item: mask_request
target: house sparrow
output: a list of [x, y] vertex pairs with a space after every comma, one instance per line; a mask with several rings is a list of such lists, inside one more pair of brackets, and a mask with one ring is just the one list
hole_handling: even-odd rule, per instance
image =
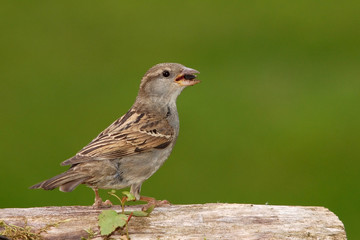
[[114, 122], [73, 157], [65, 161], [60, 165], [70, 165], [69, 169], [61, 174], [30, 187], [32, 189], [42, 188], [49, 191], [59, 186], [59, 191], [68, 192], [73, 190], [80, 184], [85, 184], [91, 187], [95, 192], [95, 198], [94, 207], [102, 207], [112, 204], [108, 201], [103, 202], [98, 193], [98, 189], [120, 189], [131, 186], [130, 192], [135, 196], [136, 200], [143, 200], [154, 203], [155, 199], [147, 197], [140, 196], [141, 184], [155, 173], [162, 165], [169, 156], [175, 144], [179, 131], [179, 121], [176, 103], [176, 99], [185, 87], [194, 85], [201, 82], [195, 78], [198, 71], [176, 63], [162, 63], [154, 66], [147, 71], [141, 81], [140, 88], [134, 104], [127, 113]]

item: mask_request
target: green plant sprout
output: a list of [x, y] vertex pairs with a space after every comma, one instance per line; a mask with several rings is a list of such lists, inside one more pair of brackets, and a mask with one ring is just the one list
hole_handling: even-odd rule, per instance
[[154, 209], [155, 205], [150, 206], [146, 211], [125, 211], [125, 206], [128, 201], [134, 201], [135, 197], [131, 193], [126, 191], [122, 192], [123, 196], [119, 197], [114, 190], [107, 193], [112, 196], [113, 196], [119, 200], [121, 205], [122, 210], [121, 213], [118, 213], [114, 210], [105, 210], [101, 212], [98, 218], [98, 223], [100, 227], [100, 234], [104, 236], [104, 235], [108, 237], [115, 232], [118, 228], [125, 228], [126, 236], [129, 239], [128, 227], [130, 219], [134, 216], [139, 217], [144, 217], [148, 216]]

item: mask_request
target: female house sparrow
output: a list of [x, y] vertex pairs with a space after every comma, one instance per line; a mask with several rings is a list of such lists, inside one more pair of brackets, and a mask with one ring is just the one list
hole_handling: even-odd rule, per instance
[[140, 197], [141, 184], [156, 172], [169, 156], [175, 144], [179, 131], [179, 121], [176, 103], [176, 99], [185, 87], [195, 85], [201, 81], [195, 79], [198, 71], [176, 63], [162, 63], [154, 66], [147, 71], [141, 81], [140, 88], [134, 104], [126, 114], [114, 122], [73, 157], [65, 161], [60, 165], [71, 165], [68, 171], [30, 187], [32, 189], [42, 188], [49, 191], [59, 186], [59, 191], [68, 192], [73, 190], [80, 184], [85, 184], [91, 187], [95, 192], [95, 201], [93, 206], [97, 207], [106, 206], [107, 202], [103, 203], [98, 193], [98, 189], [120, 189], [131, 186], [130, 192], [134, 195], [137, 200], [156, 201], [147, 197]]

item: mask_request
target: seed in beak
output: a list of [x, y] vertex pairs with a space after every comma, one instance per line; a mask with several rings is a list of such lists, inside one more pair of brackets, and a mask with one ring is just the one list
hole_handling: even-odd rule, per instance
[[188, 80], [192, 80], [196, 78], [196, 76], [191, 74], [185, 74], [184, 77], [184, 79]]

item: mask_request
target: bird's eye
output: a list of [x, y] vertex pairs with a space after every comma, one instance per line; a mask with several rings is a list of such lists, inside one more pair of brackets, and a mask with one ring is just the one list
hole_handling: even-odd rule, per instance
[[169, 77], [170, 75], [169, 71], [165, 70], [162, 72], [162, 75], [165, 77]]

